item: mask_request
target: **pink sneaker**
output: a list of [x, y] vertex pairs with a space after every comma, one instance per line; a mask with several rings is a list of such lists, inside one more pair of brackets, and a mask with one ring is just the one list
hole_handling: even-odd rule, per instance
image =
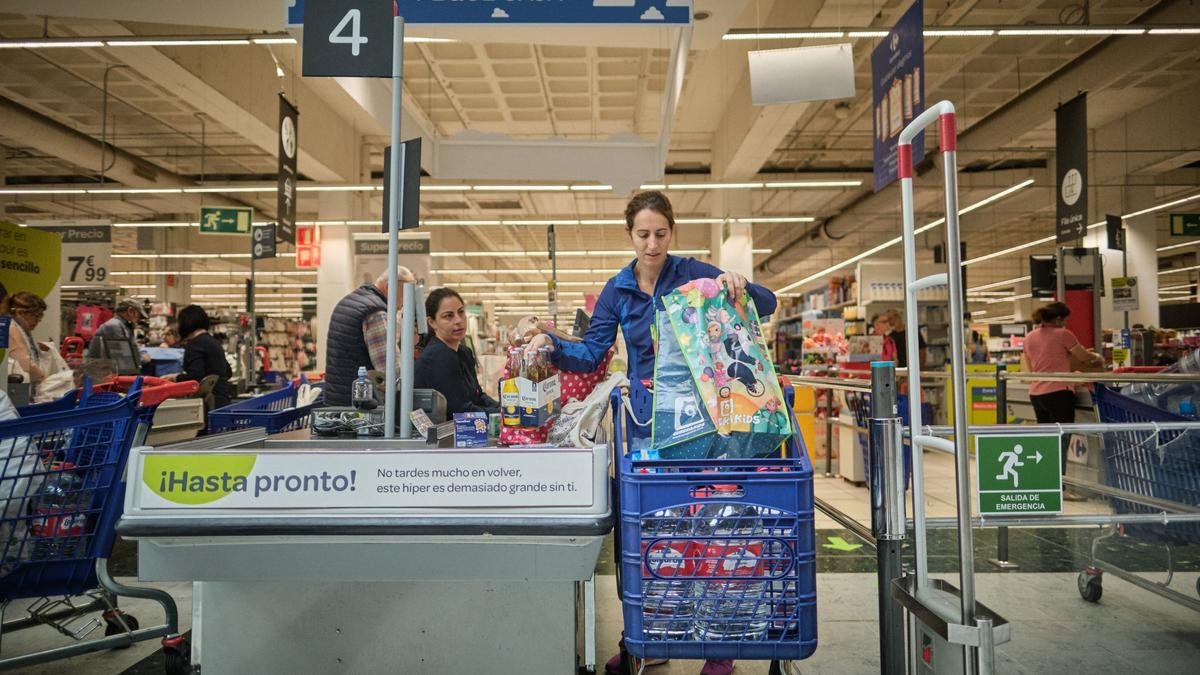
[[700, 671], [700, 675], [731, 675], [734, 665], [734, 660], [707, 660]]

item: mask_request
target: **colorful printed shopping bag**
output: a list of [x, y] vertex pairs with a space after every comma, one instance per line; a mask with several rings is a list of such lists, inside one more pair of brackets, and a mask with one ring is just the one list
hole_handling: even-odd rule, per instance
[[707, 449], [707, 457], [764, 457], [772, 454], [792, 433], [783, 396], [768, 350], [762, 338], [760, 321], [752, 300], [745, 293], [738, 304], [731, 303], [724, 288], [713, 279], [698, 279], [685, 284], [663, 298], [671, 326], [671, 331], [660, 330], [660, 350], [664, 333], [672, 332], [694, 378], [697, 390], [717, 434]]
[[702, 399], [695, 380], [678, 340], [667, 313], [661, 311], [656, 314], [657, 349], [654, 372], [653, 405], [651, 444], [663, 459], [690, 459], [707, 458], [717, 428]]

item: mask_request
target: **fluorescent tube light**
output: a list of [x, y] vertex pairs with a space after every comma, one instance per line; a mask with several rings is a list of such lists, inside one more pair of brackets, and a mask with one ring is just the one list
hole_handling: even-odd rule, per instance
[[[846, 267], [899, 243], [903, 241], [903, 237], [895, 237], [850, 258], [781, 288], [776, 293], [784, 293], [820, 278], [832, 272]], [[959, 210], [960, 216], [1018, 191], [1034, 183], [1033, 179], [1029, 179]], [[945, 219], [941, 218], [914, 231], [918, 234], [944, 223]]]
[[109, 39], [104, 41], [107, 47], [150, 47], [201, 46], [224, 46], [247, 45], [251, 44], [250, 40], [245, 38], [225, 39], [227, 38], [205, 39], [184, 38], [176, 39], [158, 39], [154, 38], [138, 39]]
[[776, 32], [728, 32], [721, 38], [728, 41], [751, 40], [775, 40], [798, 39], [835, 39], [845, 37], [845, 31], [829, 31], [815, 30], [809, 31], [800, 30], [796, 31]]
[[923, 32], [924, 37], [986, 37], [993, 36], [996, 31], [990, 28], [966, 29], [944, 28], [926, 28]]
[[982, 285], [970, 288], [967, 289], [968, 293], [973, 292], [1014, 285], [1021, 282], [1031, 280], [1030, 275], [1014, 278]]
[[0, 49], [13, 49], [17, 48], [34, 49], [57, 48], [88, 48], [103, 47], [104, 43], [96, 40], [50, 39], [44, 40], [0, 40]]

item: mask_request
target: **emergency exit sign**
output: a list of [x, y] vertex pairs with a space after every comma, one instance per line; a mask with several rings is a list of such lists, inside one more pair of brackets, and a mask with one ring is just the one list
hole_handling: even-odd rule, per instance
[[1019, 435], [989, 435], [981, 434], [976, 436], [978, 507], [981, 516], [998, 516], [1037, 513], [1062, 513], [1061, 438], [1059, 434]]
[[1200, 236], [1200, 213], [1192, 213], [1190, 214], [1171, 214], [1170, 219], [1170, 232], [1172, 236]]
[[250, 234], [253, 212], [252, 208], [232, 208], [204, 207], [200, 209], [199, 224], [200, 233], [213, 234]]

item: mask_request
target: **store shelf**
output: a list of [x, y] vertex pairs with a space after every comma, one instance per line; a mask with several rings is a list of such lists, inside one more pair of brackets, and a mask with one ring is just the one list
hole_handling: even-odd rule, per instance
[[[902, 305], [905, 301], [902, 299], [893, 300], [877, 299], [869, 299], [860, 304], [864, 307], [874, 304], [891, 304]], [[918, 304], [948, 304], [948, 299], [929, 299], [919, 298], [917, 301]]]

